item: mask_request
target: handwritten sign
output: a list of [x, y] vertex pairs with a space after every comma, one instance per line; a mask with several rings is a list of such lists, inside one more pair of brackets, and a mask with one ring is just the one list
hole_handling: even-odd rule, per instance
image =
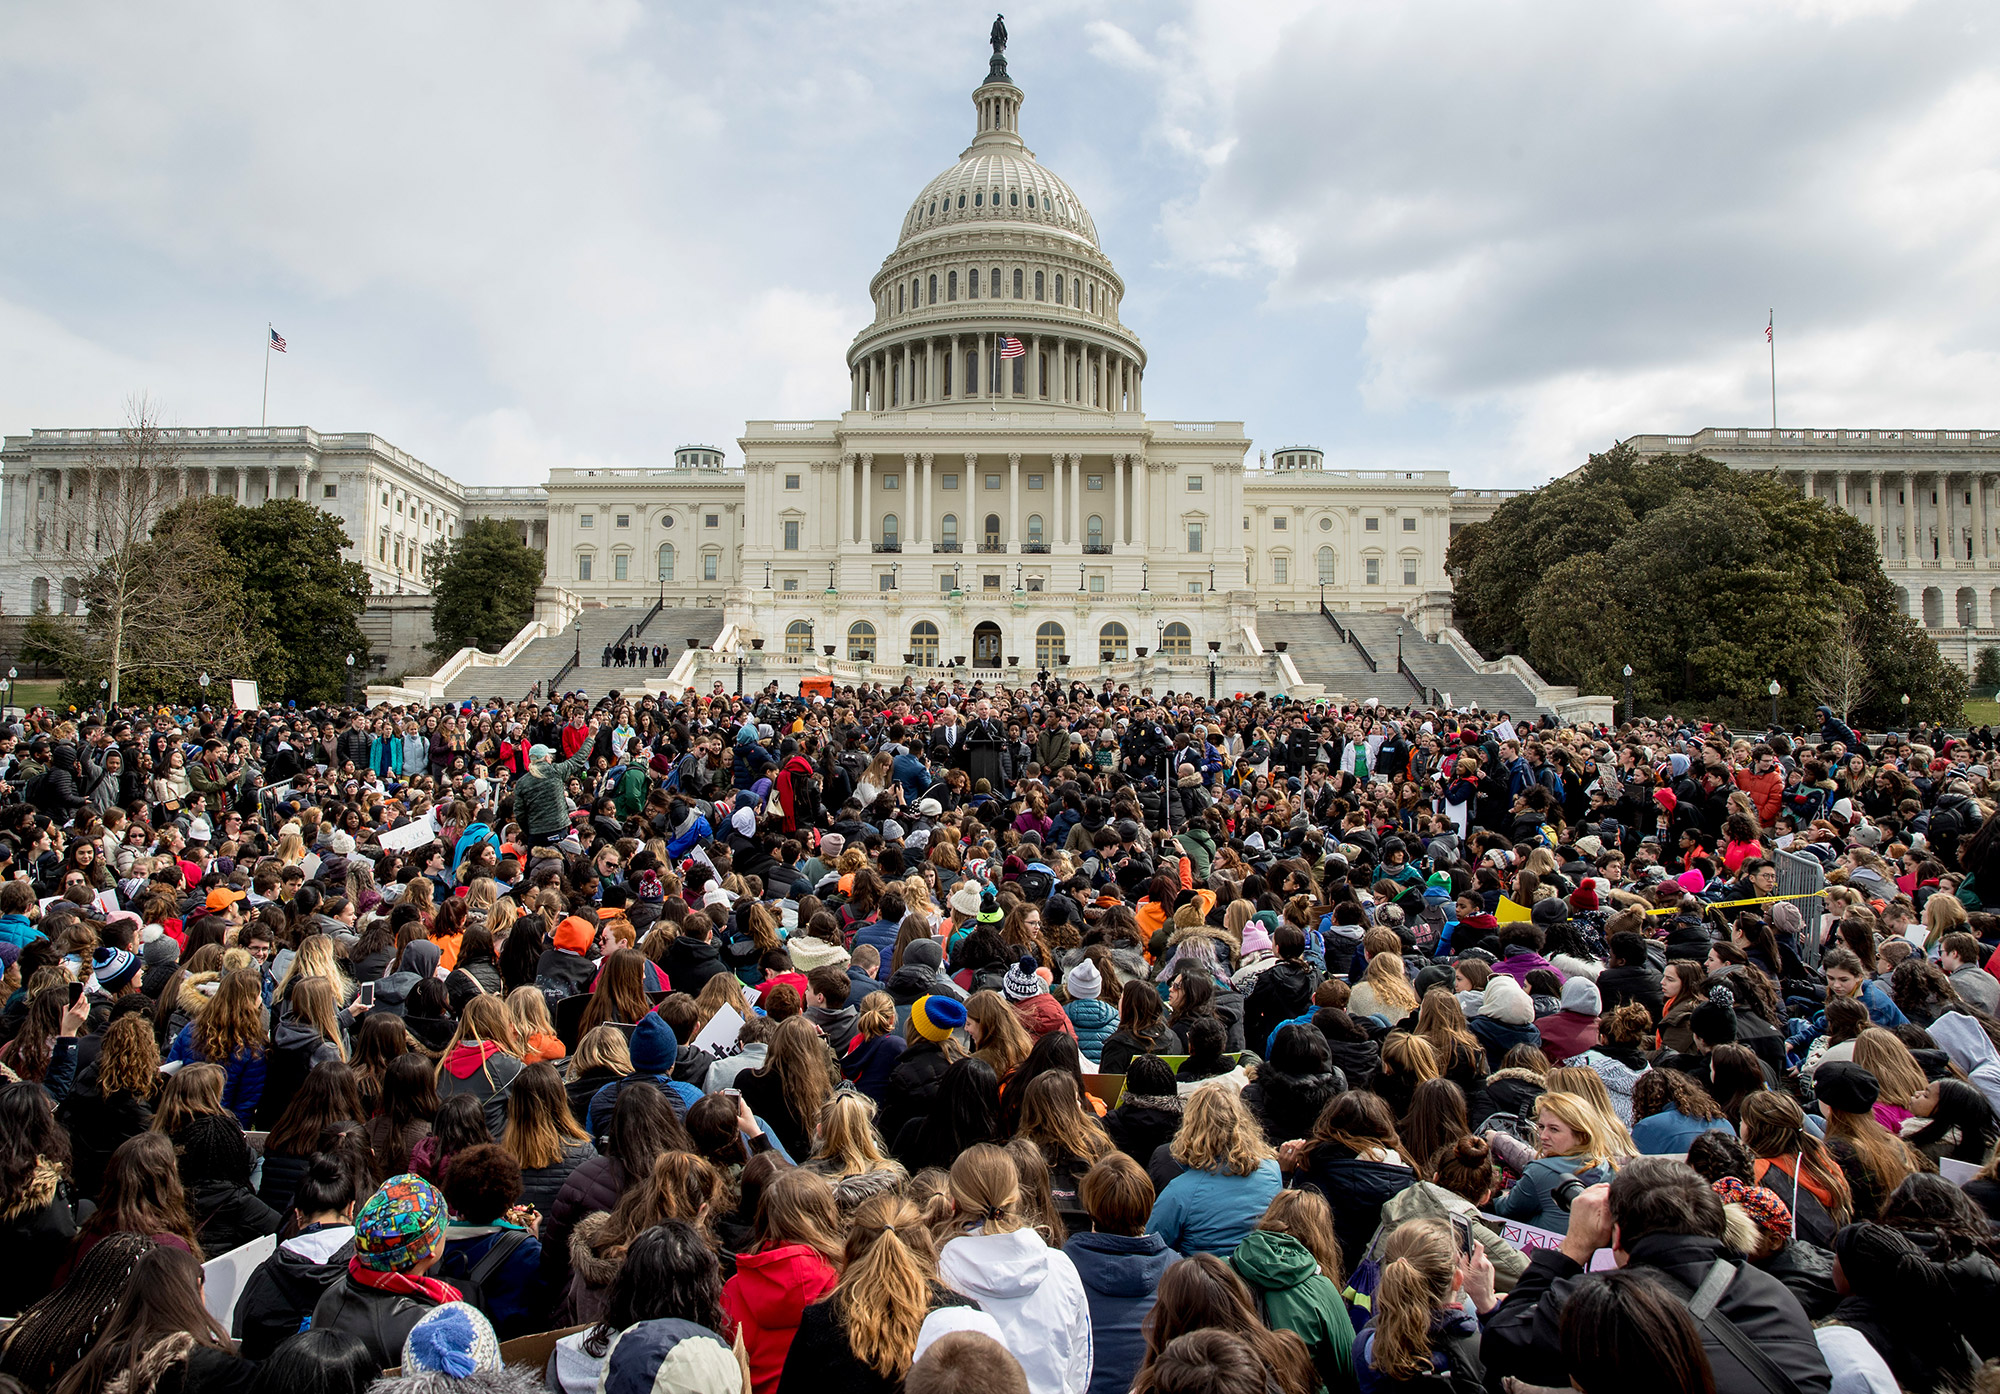
[[738, 1039], [745, 1019], [730, 1006], [724, 1004], [696, 1036], [692, 1045], [698, 1050], [716, 1051], [734, 1045]]
[[383, 850], [389, 852], [413, 850], [437, 839], [436, 828], [427, 814], [425, 817], [414, 819], [402, 827], [389, 830], [380, 834], [378, 841]]
[[[1482, 1212], [1480, 1218], [1504, 1239], [1525, 1254], [1540, 1250], [1561, 1250], [1566, 1238], [1564, 1234], [1515, 1220], [1507, 1219]], [[1617, 1266], [1612, 1251], [1607, 1248], [1595, 1251], [1588, 1267], [1590, 1271], [1607, 1271]]]

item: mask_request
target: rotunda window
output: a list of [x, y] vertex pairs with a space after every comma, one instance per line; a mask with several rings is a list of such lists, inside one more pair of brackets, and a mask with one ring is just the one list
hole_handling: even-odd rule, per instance
[[957, 203], [957, 207], [962, 210], [965, 208], [966, 204], [965, 196], [962, 192], [958, 197]]
[[1011, 191], [1009, 199], [1010, 206], [1019, 206], [1020, 200], [1018, 191]]
[[933, 198], [929, 205], [927, 216], [934, 216], [936, 212], [936, 202]]
[[1034, 193], [1030, 192], [1027, 196], [1027, 205], [1030, 210], [1036, 208], [1036, 198]]
[[974, 193], [974, 206], [978, 207], [982, 206], [983, 198], [983, 193]]

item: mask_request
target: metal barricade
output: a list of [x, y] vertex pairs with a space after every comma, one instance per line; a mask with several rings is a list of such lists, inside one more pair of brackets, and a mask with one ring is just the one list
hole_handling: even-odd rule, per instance
[[[1804, 896], [1824, 890], [1827, 884], [1822, 863], [1811, 855], [1781, 851], [1776, 854], [1777, 894], [1784, 896]], [[1825, 907], [1824, 898], [1803, 898], [1792, 901], [1799, 909], [1804, 921], [1804, 942], [1799, 947], [1803, 961], [1816, 969], [1820, 961], [1821, 928]]]

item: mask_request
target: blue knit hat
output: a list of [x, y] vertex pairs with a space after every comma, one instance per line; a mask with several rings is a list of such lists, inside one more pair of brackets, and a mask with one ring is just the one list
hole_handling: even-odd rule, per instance
[[409, 1333], [402, 1350], [402, 1368], [405, 1373], [418, 1370], [435, 1371], [461, 1380], [479, 1371], [496, 1371], [502, 1368], [498, 1338], [488, 1319], [476, 1308], [460, 1300], [433, 1307], [423, 1315]]
[[932, 994], [920, 998], [912, 1007], [910, 1024], [921, 1037], [940, 1043], [965, 1024], [967, 1017], [965, 1006], [956, 998], [946, 994]]

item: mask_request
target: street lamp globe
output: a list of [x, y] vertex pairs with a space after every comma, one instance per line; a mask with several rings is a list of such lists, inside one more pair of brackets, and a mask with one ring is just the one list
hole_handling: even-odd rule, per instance
[[1775, 698], [1780, 695], [1781, 689], [1780, 685], [1776, 680], [1772, 680], [1768, 686], [1767, 691], [1769, 695]]

